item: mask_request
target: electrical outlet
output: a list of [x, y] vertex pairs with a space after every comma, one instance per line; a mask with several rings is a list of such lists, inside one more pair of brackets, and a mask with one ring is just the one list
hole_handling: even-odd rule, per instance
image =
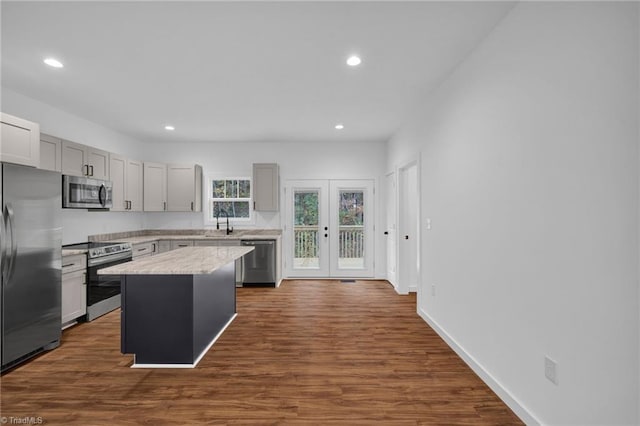
[[558, 385], [557, 364], [556, 362], [547, 356], [545, 356], [545, 377], [553, 383], [557, 385]]
[[431, 295], [434, 296], [436, 295], [436, 288], [435, 284], [432, 284], [431, 289]]

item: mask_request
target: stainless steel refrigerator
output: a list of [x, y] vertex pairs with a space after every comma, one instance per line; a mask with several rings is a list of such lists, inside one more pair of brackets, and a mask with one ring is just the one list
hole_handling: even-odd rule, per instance
[[1, 297], [0, 301], [1, 357], [2, 372], [44, 350], [58, 347], [61, 335], [61, 248], [62, 238], [61, 215], [61, 174], [13, 164], [1, 163], [0, 181], [2, 213], [0, 223], [0, 243]]

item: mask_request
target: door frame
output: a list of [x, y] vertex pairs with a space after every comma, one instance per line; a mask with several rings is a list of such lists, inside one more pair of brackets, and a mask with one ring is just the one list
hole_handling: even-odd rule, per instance
[[[376, 178], [364, 179], [288, 179], [283, 186], [284, 198], [283, 253], [284, 271], [286, 278], [357, 278], [372, 279], [375, 275], [375, 219], [375, 194]], [[333, 188], [337, 190], [344, 189], [363, 189], [368, 195], [365, 199], [365, 269], [337, 269], [339, 248], [338, 241], [338, 217], [337, 210], [331, 200], [334, 193]], [[294, 258], [293, 207], [293, 195], [296, 189], [315, 189], [319, 190], [318, 230], [319, 268], [315, 269], [302, 270], [294, 268]], [[324, 239], [325, 228], [329, 229], [329, 237]]]
[[[421, 184], [420, 155], [418, 154], [415, 159], [401, 165], [396, 168], [397, 195], [397, 225], [398, 235], [396, 247], [397, 283], [395, 287], [396, 291], [400, 294], [407, 294], [410, 292], [417, 292], [419, 296], [422, 290], [421, 245], [422, 236], [421, 227]], [[416, 264], [416, 281], [415, 285], [408, 282], [407, 273], [401, 265], [400, 261], [407, 257], [407, 245], [402, 244], [402, 237], [399, 235], [404, 232], [406, 219], [402, 212], [404, 211], [407, 197], [407, 189], [404, 184], [404, 174], [413, 167], [416, 167], [416, 191], [414, 195], [416, 203], [416, 234], [414, 240], [416, 245], [411, 245], [411, 249], [415, 250]]]

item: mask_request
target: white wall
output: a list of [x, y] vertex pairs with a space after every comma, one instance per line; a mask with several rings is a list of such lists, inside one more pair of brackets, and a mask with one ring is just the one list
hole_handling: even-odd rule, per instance
[[[269, 163], [274, 162], [279, 164], [281, 188], [289, 179], [375, 179], [378, 189], [382, 181], [385, 164], [386, 145], [382, 143], [325, 143], [236, 142], [232, 143], [200, 143], [148, 144], [144, 146], [143, 158], [149, 161], [184, 163], [196, 162], [202, 165], [204, 176], [230, 177], [252, 176], [252, 163]], [[147, 213], [145, 217], [145, 228], [200, 228], [205, 225], [203, 214], [195, 213]], [[386, 264], [384, 242], [381, 232], [375, 231], [376, 255], [376, 277], [384, 279]], [[282, 228], [282, 215], [278, 213], [258, 213], [255, 225], [242, 227]], [[384, 210], [381, 197], [376, 197], [376, 231], [384, 228]], [[280, 213], [284, 208], [284, 198], [281, 193], [281, 204]]]
[[[423, 218], [432, 218], [432, 230], [422, 232], [422, 288], [418, 299], [420, 313], [435, 326], [528, 422], [550, 424], [639, 424], [639, 373], [639, 215], [638, 78], [639, 23], [637, 3], [520, 2], [464, 62], [432, 94], [388, 145], [388, 171], [420, 151], [422, 160]], [[544, 378], [544, 354], [558, 362], [558, 386]], [[436, 296], [425, 290], [435, 283]]]
[[[100, 125], [28, 97], [3, 87], [1, 95], [1, 110], [6, 113], [39, 123], [41, 132], [72, 141], [128, 156], [138, 158], [141, 154], [141, 144], [136, 140]], [[62, 209], [63, 244], [77, 243], [87, 241], [87, 236], [93, 234], [106, 233], [142, 229], [143, 223], [143, 214], [139, 213], [109, 212], [90, 212], [86, 210]]]

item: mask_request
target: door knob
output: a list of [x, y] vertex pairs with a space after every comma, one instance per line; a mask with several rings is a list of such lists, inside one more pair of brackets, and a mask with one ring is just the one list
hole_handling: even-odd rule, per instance
[[408, 237], [410, 236], [406, 235], [404, 236], [405, 240], [408, 240], [410, 238]]
[[326, 239], [328, 236], [328, 234], [325, 233], [324, 236]]
[[324, 229], [326, 232], [328, 229], [328, 227], [325, 226]]
[[384, 231], [384, 235], [388, 235], [388, 231]]

